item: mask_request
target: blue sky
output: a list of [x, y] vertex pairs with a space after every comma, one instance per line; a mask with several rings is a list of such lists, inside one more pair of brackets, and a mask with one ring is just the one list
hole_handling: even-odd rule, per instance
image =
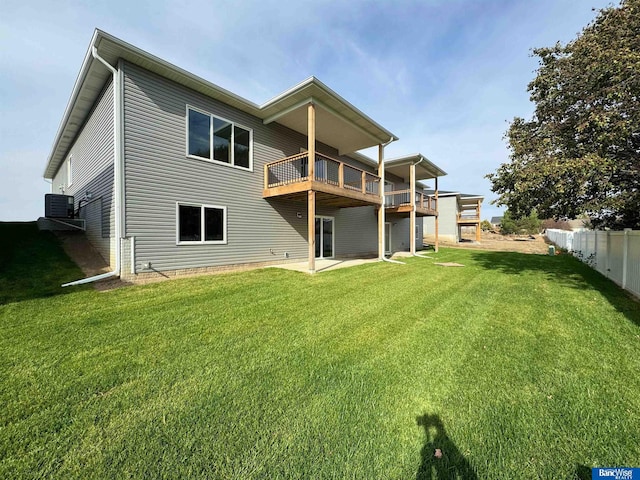
[[499, 214], [503, 209], [488, 204], [494, 197], [484, 176], [509, 158], [503, 136], [513, 116], [530, 116], [532, 109], [526, 88], [536, 69], [536, 60], [530, 57], [530, 48], [571, 40], [596, 14], [591, 8], [603, 8], [611, 3], [603, 0], [504, 0], [340, 1], [265, 0], [127, 1], [115, 0], [63, 1], [3, 0], [0, 35], [0, 221], [33, 220], [43, 214], [43, 196], [50, 188], [42, 178], [45, 163], [94, 28], [101, 29], [257, 103], [263, 103], [312, 74], [401, 139], [385, 149], [387, 158], [419, 151], [450, 174], [440, 180], [440, 188], [484, 195], [483, 219]]

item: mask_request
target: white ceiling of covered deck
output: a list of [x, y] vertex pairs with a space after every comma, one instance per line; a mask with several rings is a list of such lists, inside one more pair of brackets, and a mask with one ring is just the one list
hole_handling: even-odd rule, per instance
[[446, 175], [448, 174], [421, 154], [418, 153], [385, 160], [385, 171], [404, 179], [407, 183], [410, 179], [410, 171], [411, 165], [415, 164], [415, 176], [416, 181], [432, 179]]
[[314, 77], [311, 77], [261, 106], [261, 113], [265, 124], [276, 122], [306, 136], [308, 132], [308, 106], [311, 102], [315, 105], [316, 123], [316, 140], [336, 148], [340, 154], [346, 154], [388, 142], [392, 139], [397, 140], [396, 136], [378, 124]]

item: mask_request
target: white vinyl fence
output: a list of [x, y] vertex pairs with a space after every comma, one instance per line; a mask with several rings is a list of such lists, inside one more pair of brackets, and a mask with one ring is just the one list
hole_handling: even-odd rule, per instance
[[567, 250], [581, 260], [636, 296], [640, 297], [640, 231], [633, 231], [629, 229], [622, 231], [588, 231], [574, 232], [552, 229], [547, 229], [546, 235], [549, 240], [559, 247]]

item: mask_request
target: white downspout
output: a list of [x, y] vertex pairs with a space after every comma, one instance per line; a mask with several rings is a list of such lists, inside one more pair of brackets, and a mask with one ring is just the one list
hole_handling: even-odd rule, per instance
[[92, 56], [99, 61], [112, 73], [114, 90], [113, 100], [114, 120], [114, 199], [115, 221], [115, 235], [116, 239], [115, 250], [115, 268], [113, 271], [63, 284], [62, 287], [72, 286], [89, 283], [108, 278], [120, 276], [121, 265], [122, 261], [121, 259], [123, 220], [122, 210], [123, 200], [123, 163], [121, 129], [123, 116], [122, 107], [120, 102], [121, 94], [120, 70], [115, 68], [98, 55], [97, 49], [94, 45], [92, 48]]
[[[413, 253], [413, 256], [421, 258], [426, 258], [430, 259], [434, 257], [430, 257], [416, 253]], [[419, 164], [425, 159], [422, 155], [420, 159], [415, 163], [413, 165], [414, 168]], [[414, 201], [415, 203], [415, 200]]]
[[391, 136], [390, 140], [383, 144], [382, 145], [383, 158], [382, 159], [382, 169], [380, 181], [382, 192], [383, 203], [380, 209], [380, 214], [382, 217], [383, 232], [382, 233], [382, 255], [380, 260], [392, 263], [401, 264], [405, 263], [399, 261], [386, 258], [385, 251], [386, 251], [385, 244], [385, 238], [384, 231], [386, 223], [385, 212], [385, 196], [384, 192], [385, 184], [385, 177], [384, 154], [384, 148], [395, 140], [395, 138]]

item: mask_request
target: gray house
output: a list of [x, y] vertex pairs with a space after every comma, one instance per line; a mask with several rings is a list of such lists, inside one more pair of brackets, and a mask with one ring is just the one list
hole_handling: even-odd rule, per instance
[[438, 217], [426, 217], [424, 220], [424, 234], [428, 239], [437, 238], [450, 243], [458, 243], [462, 237], [463, 228], [473, 228], [477, 243], [481, 240], [480, 234], [481, 230], [480, 226], [481, 220], [481, 206], [484, 196], [468, 194], [452, 191], [440, 191], [438, 192], [429, 190], [424, 193], [438, 199]]
[[[52, 180], [52, 192], [73, 196], [78, 216], [84, 220], [87, 237], [114, 270], [98, 277], [118, 276], [135, 279], [161, 274], [168, 275], [306, 260], [312, 273], [318, 258], [379, 256], [399, 250], [414, 251], [423, 235], [413, 226], [417, 215], [436, 215], [435, 204], [430, 204], [415, 181], [445, 172], [412, 156], [394, 161], [385, 177], [384, 146], [398, 138], [313, 77], [259, 106], [106, 33], [96, 29], [87, 52], [48, 159], [44, 177]], [[403, 202], [391, 200], [385, 209], [384, 185], [392, 185], [392, 191], [409, 190]], [[357, 150], [377, 145], [379, 154], [375, 161]]]

